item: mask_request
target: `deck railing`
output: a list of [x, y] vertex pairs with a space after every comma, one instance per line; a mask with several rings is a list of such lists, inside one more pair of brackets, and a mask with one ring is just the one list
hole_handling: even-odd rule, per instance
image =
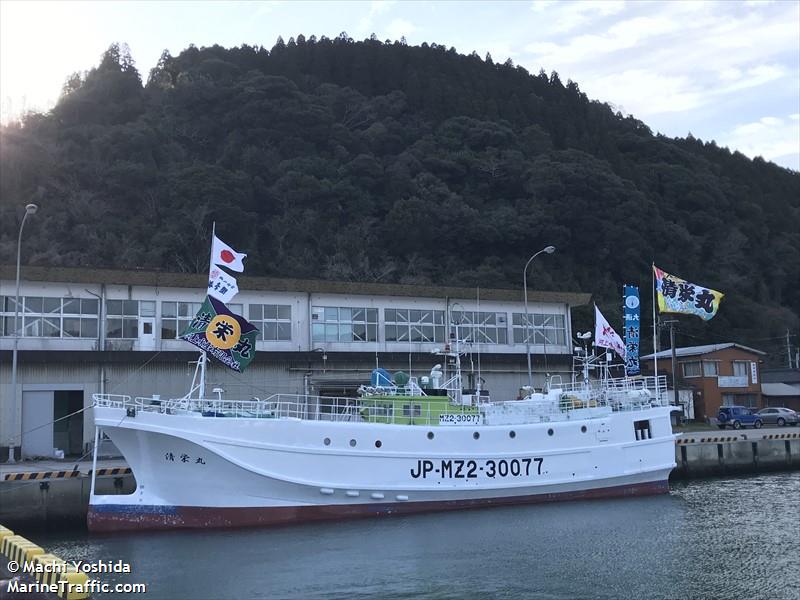
[[[276, 394], [265, 399], [255, 399], [247, 401], [238, 401], [219, 399], [166, 399], [105, 394], [93, 394], [95, 405], [126, 409], [131, 416], [141, 413], [179, 414], [209, 417], [298, 419], [322, 421], [421, 424], [439, 424], [441, 404], [432, 408], [432, 403], [416, 397], [409, 397], [407, 401], [401, 397], [390, 398], [384, 397], [357, 398], [347, 397], [326, 397], [285, 394]], [[446, 414], [464, 414], [477, 415], [476, 407], [462, 406], [447, 403]]]
[[[452, 424], [476, 424], [484, 422], [479, 408], [448, 402], [445, 407], [427, 399], [377, 396], [356, 398], [333, 397], [287, 394], [276, 394], [267, 398], [242, 401], [215, 399], [161, 399], [157, 397], [137, 397], [115, 394], [94, 394], [95, 405], [126, 409], [129, 416], [144, 413], [178, 414], [202, 417], [295, 419], [325, 421], [427, 425]], [[666, 392], [666, 376], [652, 377], [610, 380], [588, 384], [564, 384], [551, 391], [551, 396], [558, 393], [558, 407], [551, 410], [553, 418], [572, 410], [606, 406], [615, 411], [638, 410], [653, 406], [665, 406], [669, 404]], [[541, 409], [532, 412], [541, 417]], [[654, 392], [657, 385], [659, 392], [657, 398]], [[448, 415], [442, 420], [441, 413]], [[631, 393], [640, 390], [641, 394]]]

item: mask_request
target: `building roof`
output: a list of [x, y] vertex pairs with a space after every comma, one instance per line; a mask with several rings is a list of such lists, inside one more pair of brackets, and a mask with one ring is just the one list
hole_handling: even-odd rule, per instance
[[762, 369], [761, 371], [762, 381], [772, 383], [779, 383], [796, 384], [800, 385], [800, 369], [783, 367], [783, 368]]
[[[746, 346], [734, 343], [722, 343], [715, 344], [676, 348], [676, 357], [683, 357], [704, 355], [721, 350], [734, 347], [756, 354], [765, 355], [765, 352], [760, 351]], [[671, 349], [661, 351], [656, 354], [651, 354], [641, 357], [641, 360], [653, 360], [654, 356], [659, 359], [671, 357]]]
[[794, 386], [783, 383], [762, 383], [761, 386], [763, 395], [770, 396], [778, 396], [785, 397], [800, 396], [800, 386]]
[[[369, 283], [258, 277], [236, 276], [241, 291], [269, 291], [326, 293], [380, 296], [401, 296], [406, 297], [471, 299], [476, 297], [476, 288], [377, 283]], [[38, 282], [150, 286], [154, 287], [205, 288], [208, 280], [204, 274], [188, 273], [178, 273], [138, 270], [133, 271], [105, 269], [26, 266], [22, 270], [22, 281]], [[529, 302], [563, 303], [572, 306], [588, 305], [591, 294], [579, 292], [561, 292], [528, 290]], [[522, 301], [522, 289], [488, 289], [480, 288], [480, 299], [488, 301]], [[0, 279], [13, 281], [16, 276], [15, 267], [4, 265], [0, 267]]]

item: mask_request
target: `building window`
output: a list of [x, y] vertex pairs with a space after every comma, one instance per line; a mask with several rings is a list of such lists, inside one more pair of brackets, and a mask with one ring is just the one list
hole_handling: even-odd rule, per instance
[[513, 335], [515, 344], [523, 344], [528, 343], [536, 345], [566, 345], [566, 328], [564, 315], [529, 313], [528, 318], [528, 326], [526, 326], [526, 313], [513, 313]]
[[702, 361], [703, 373], [704, 377], [715, 377], [719, 375], [718, 368], [718, 361]]
[[[96, 299], [39, 297], [20, 297], [18, 328], [22, 337], [90, 338], [98, 338], [98, 308], [100, 302]], [[0, 333], [5, 336], [14, 336], [15, 297], [0, 297], [0, 308], [2, 315], [0, 322]]]
[[451, 311], [451, 333], [457, 336], [462, 341], [470, 343], [503, 344], [508, 344], [507, 313], [501, 312], [465, 311]]
[[748, 377], [750, 368], [749, 361], [732, 361], [733, 375], [739, 377]]
[[[723, 397], [723, 404], [727, 406], [735, 405], [748, 407], [749, 408], [756, 408], [758, 405], [757, 400], [758, 398], [756, 394], [725, 394]], [[725, 404], [726, 396], [730, 396], [730, 404]]]
[[385, 341], [410, 342], [435, 342], [442, 343], [446, 342], [445, 333], [445, 313], [441, 310], [409, 309], [388, 309], [384, 309], [385, 332]]
[[259, 339], [266, 341], [291, 341], [291, 305], [261, 304], [249, 304], [249, 321], [254, 325], [260, 329], [260, 334]]
[[377, 342], [377, 331], [378, 309], [366, 308], [315, 306], [312, 310], [312, 341], [317, 342]]
[[139, 337], [138, 332], [139, 301], [135, 300], [106, 300], [106, 319], [107, 325], [106, 336], [110, 339], [135, 339]]
[[[196, 314], [198, 313], [203, 303], [199, 302], [161, 302], [161, 340], [167, 340], [178, 339], [181, 334], [186, 330]], [[232, 313], [242, 315], [243, 304], [227, 304]]]
[[701, 365], [700, 361], [691, 361], [682, 363], [683, 375], [685, 378], [694, 377], [701, 377]]

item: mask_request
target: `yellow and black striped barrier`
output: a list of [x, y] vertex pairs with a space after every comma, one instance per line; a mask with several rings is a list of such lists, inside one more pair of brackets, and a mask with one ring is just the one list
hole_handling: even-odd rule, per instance
[[[119, 476], [133, 473], [131, 467], [116, 467], [114, 468], [101, 468], [96, 470], [96, 476]], [[89, 476], [91, 476], [92, 472], [91, 469], [88, 473]]]
[[43, 480], [61, 478], [72, 478], [80, 476], [80, 471], [76, 470], [70, 471], [57, 471], [35, 472], [11, 473], [4, 474], [4, 481], [22, 481]]
[[784, 434], [766, 434], [762, 436], [762, 439], [776, 440], [787, 439], [800, 439], [800, 434], [796, 433], [786, 433]]
[[20, 535], [15, 535], [13, 531], [0, 525], [0, 552], [10, 561], [18, 562], [21, 571], [26, 572], [40, 583], [51, 585], [56, 583], [58, 587], [57, 595], [64, 600], [84, 600], [89, 597], [88, 576], [69, 563], [52, 554], [45, 553], [43, 549]]
[[739, 436], [733, 436], [723, 436], [705, 437], [697, 439], [695, 438], [679, 438], [675, 441], [677, 445], [682, 445], [698, 443], [722, 443], [742, 441], [748, 441]]

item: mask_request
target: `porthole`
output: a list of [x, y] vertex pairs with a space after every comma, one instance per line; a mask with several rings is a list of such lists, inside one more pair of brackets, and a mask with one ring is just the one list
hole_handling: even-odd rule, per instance
[[434, 433], [429, 431], [427, 434], [427, 438], [430, 440], [434, 439]]
[[356, 445], [356, 441], [355, 439], [351, 439], [349, 442], [349, 444], [351, 447], [355, 447]]
[[581, 431], [582, 433], [586, 433], [587, 432], [587, 428], [584, 424], [582, 427], [581, 425]]
[[549, 436], [553, 436], [554, 435], [554, 431], [551, 427], [547, 432]]
[[323, 441], [324, 445], [329, 446], [331, 442], [330, 438], [325, 437]]
[[380, 448], [382, 446], [382, 442], [380, 440], [376, 440], [375, 442], [375, 446], [376, 448]]
[[516, 437], [516, 432], [512, 430], [512, 431], [509, 432], [509, 437], [513, 439], [514, 438]]
[[476, 432], [473, 433], [473, 438], [476, 440], [480, 438], [480, 433], [476, 431]]

